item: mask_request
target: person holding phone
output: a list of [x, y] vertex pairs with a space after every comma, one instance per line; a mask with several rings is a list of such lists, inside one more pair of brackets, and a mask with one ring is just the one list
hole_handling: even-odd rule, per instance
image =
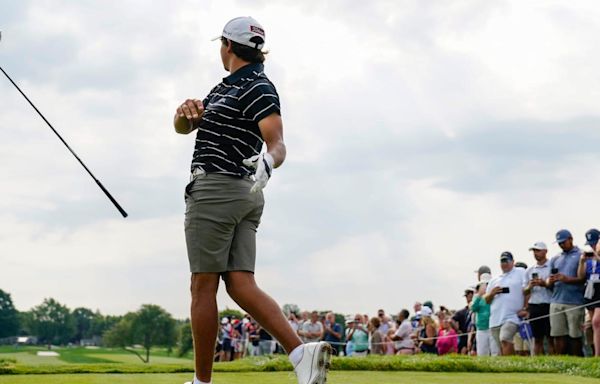
[[500, 264], [503, 274], [491, 280], [488, 284], [484, 298], [487, 303], [490, 304], [490, 315], [489, 324], [493, 338], [500, 347], [502, 355], [514, 355], [514, 337], [518, 330], [521, 322], [520, 318], [526, 316], [527, 312], [524, 309], [524, 288], [527, 283], [524, 269], [520, 268], [515, 268], [514, 258], [511, 252], [502, 252], [500, 259]]
[[592, 246], [588, 244], [583, 249], [583, 253], [580, 259], [578, 271], [578, 276], [586, 280], [586, 287], [584, 295], [584, 299], [586, 304], [586, 308], [589, 312], [589, 316], [592, 323], [594, 351], [595, 357], [600, 357], [600, 258]]
[[[582, 329], [585, 313], [583, 306], [584, 302], [584, 280], [578, 276], [578, 269], [582, 251], [575, 245], [570, 231], [564, 229], [556, 232], [556, 242], [563, 251], [550, 260], [551, 273], [546, 282], [548, 287], [552, 289], [550, 312], [551, 335], [554, 339], [554, 347], [557, 354], [569, 354], [577, 356], [583, 356]], [[566, 351], [569, 344], [570, 350]]]
[[534, 350], [535, 355], [544, 355], [544, 340], [547, 339], [549, 347], [548, 353], [554, 354], [554, 350], [553, 341], [550, 335], [550, 320], [548, 316], [550, 312], [550, 304], [552, 292], [547, 286], [546, 280], [550, 277], [550, 264], [547, 255], [548, 250], [545, 242], [537, 242], [528, 250], [533, 252], [536, 264], [528, 268], [526, 274], [528, 283], [525, 289], [526, 301], [526, 307], [529, 314], [529, 318], [535, 319], [541, 317], [541, 319], [534, 320], [530, 322], [533, 336], [535, 341]]

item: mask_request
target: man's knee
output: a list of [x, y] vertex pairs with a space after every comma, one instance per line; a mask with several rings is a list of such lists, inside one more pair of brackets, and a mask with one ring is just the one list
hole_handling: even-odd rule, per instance
[[240, 272], [236, 271], [226, 273], [224, 277], [227, 293], [233, 298], [235, 298], [255, 287], [254, 274], [247, 272]]
[[195, 296], [207, 293], [214, 293], [218, 290], [219, 280], [219, 274], [213, 273], [193, 273], [191, 276], [191, 280], [190, 289], [192, 296]]

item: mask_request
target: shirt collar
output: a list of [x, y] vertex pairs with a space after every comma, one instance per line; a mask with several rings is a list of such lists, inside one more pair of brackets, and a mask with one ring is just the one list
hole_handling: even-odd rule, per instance
[[567, 252], [563, 251], [560, 253], [563, 255], [569, 255], [575, 253], [580, 253], [580, 249], [576, 246], [574, 246], [571, 250]]
[[253, 71], [259, 73], [263, 72], [264, 66], [262, 63], [250, 63], [240, 68], [233, 73], [223, 79], [223, 83], [230, 85], [235, 83], [244, 77], [248, 77], [253, 74]]

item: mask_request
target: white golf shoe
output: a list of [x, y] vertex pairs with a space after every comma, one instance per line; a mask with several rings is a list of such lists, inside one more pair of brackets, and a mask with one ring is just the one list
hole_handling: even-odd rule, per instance
[[294, 368], [299, 384], [322, 384], [326, 383], [327, 372], [330, 366], [332, 351], [331, 345], [325, 342], [315, 342], [311, 343], [303, 344], [303, 353], [302, 358], [300, 361]]

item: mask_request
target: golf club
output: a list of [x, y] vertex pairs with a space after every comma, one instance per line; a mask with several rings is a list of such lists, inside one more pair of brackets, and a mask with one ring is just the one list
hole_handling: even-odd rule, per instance
[[[85, 170], [92, 178], [121, 214], [125, 219], [128, 215], [126, 212], [113, 197], [109, 192], [87, 167], [79, 157], [67, 143], [51, 124], [26, 95], [12, 79], [4, 70], [0, 65], [0, 70], [13, 85], [22, 95], [32, 107], [46, 123], [59, 139], [67, 148], [76, 159], [83, 167]], [[0, 42], [2, 37], [0, 31]]]

